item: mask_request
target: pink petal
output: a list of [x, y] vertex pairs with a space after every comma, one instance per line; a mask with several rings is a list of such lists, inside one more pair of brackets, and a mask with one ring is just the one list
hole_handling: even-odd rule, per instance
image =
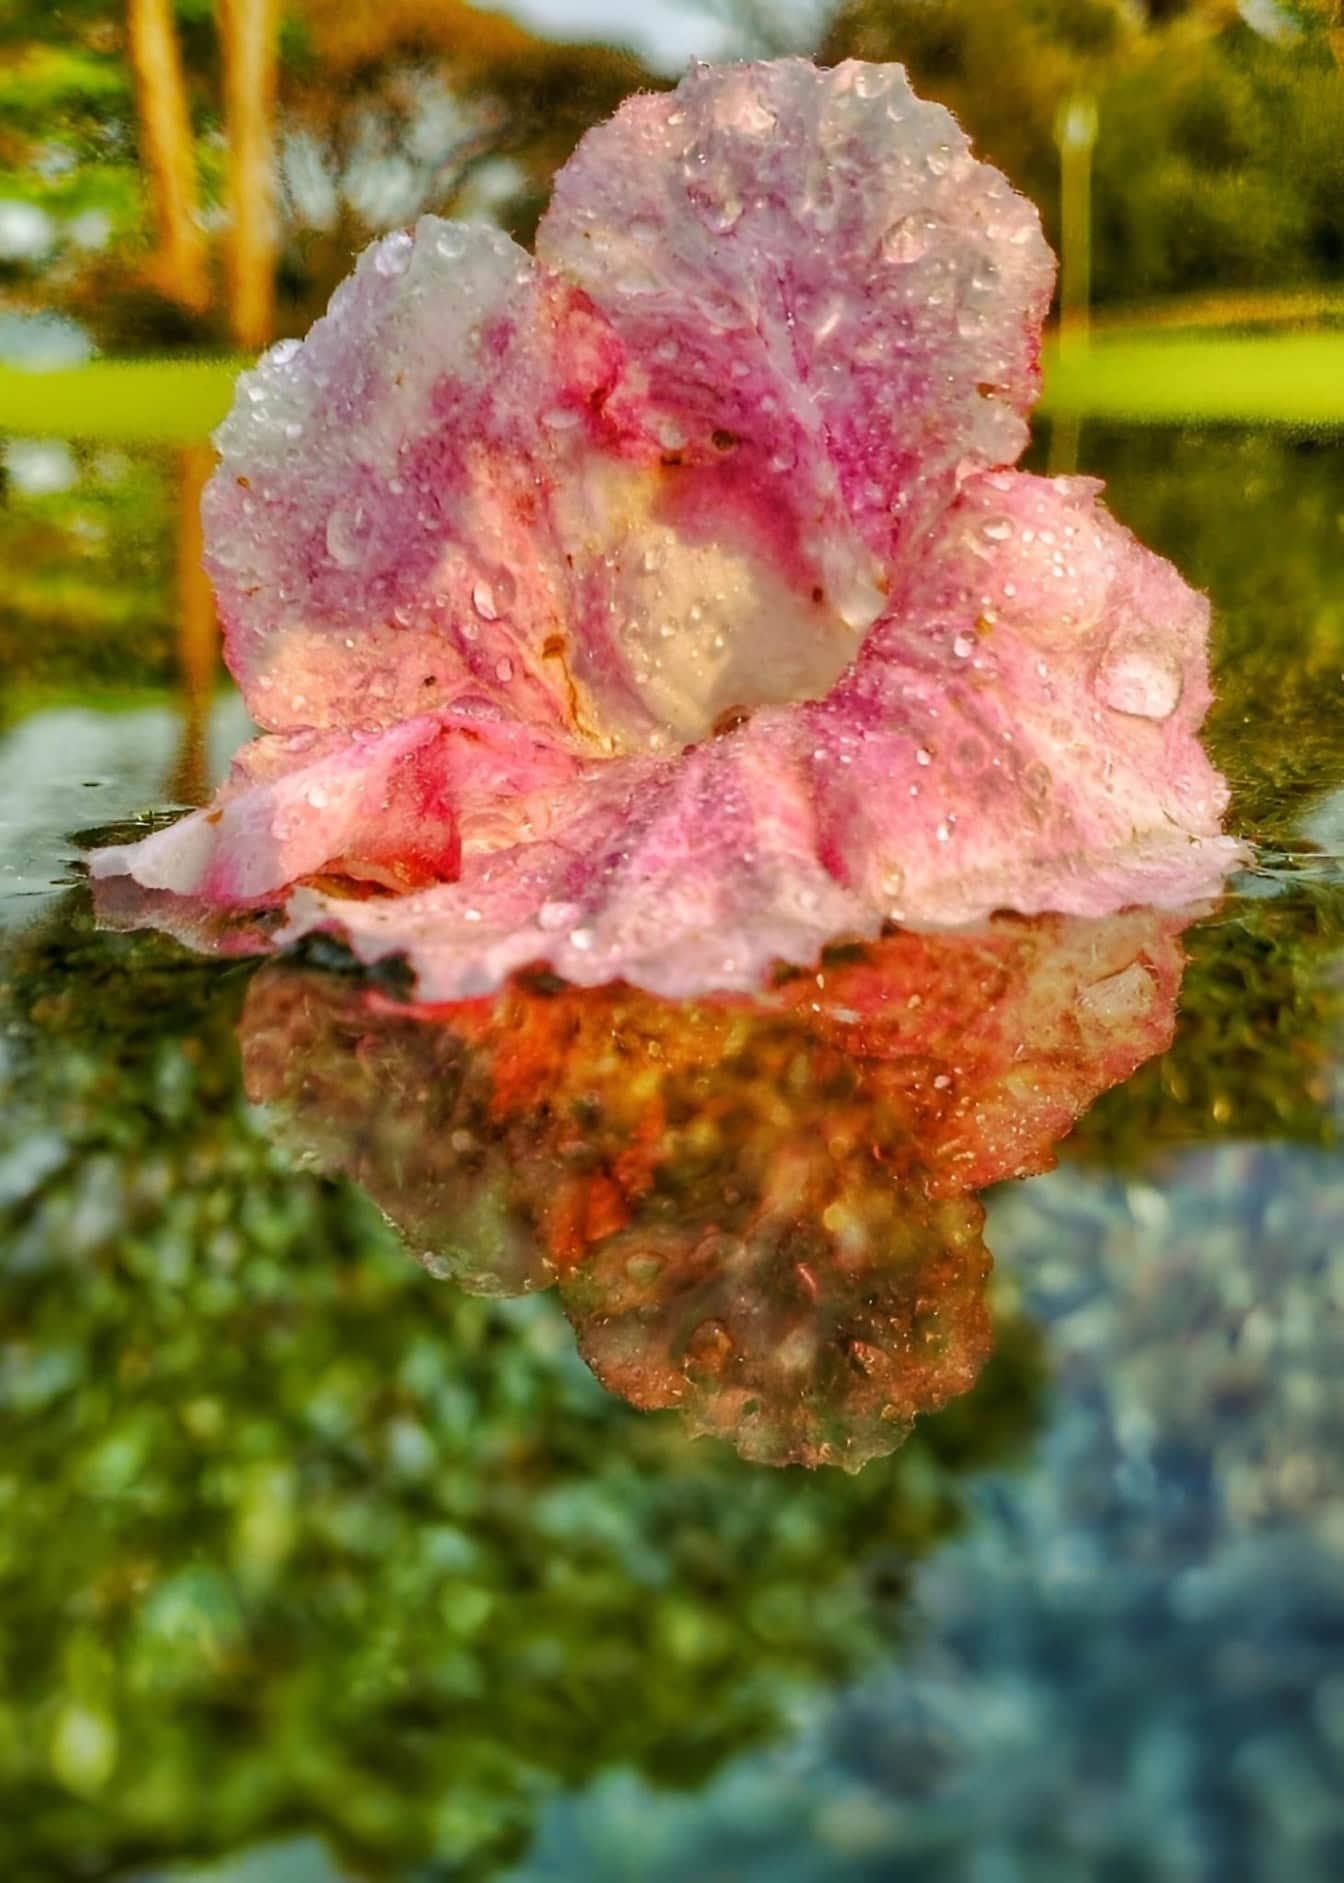
[[635, 97], [586, 137], [560, 175], [537, 237], [537, 257], [586, 289], [643, 369], [616, 389], [606, 409], [705, 455], [715, 427], [735, 436], [738, 472], [772, 489], [775, 509], [791, 510], [826, 589], [857, 615], [872, 609], [888, 566], [943, 509], [969, 470], [1013, 463], [1028, 439], [1024, 417], [1038, 393], [1038, 346], [1055, 270], [1034, 209], [995, 169], [972, 158], [966, 136], [943, 106], [916, 99], [900, 66], [847, 62], [823, 72], [802, 59], [696, 69], [671, 94]]
[[318, 888], [293, 893], [283, 942], [323, 928], [338, 928], [366, 963], [403, 953], [414, 968], [423, 999], [449, 1000], [485, 993], [523, 965], [545, 963], [576, 985], [591, 986], [619, 978], [670, 997], [716, 988], [754, 989], [774, 960], [810, 961], [836, 933], [876, 934], [882, 917], [839, 885], [818, 856], [815, 811], [805, 774], [787, 751], [740, 732], [664, 761], [632, 759], [597, 766], [551, 798], [549, 833], [539, 841], [464, 858], [459, 880], [390, 901], [338, 903]]
[[978, 919], [997, 908], [1100, 914], [1140, 901], [1170, 907], [1214, 894], [1245, 848], [1219, 831], [1228, 789], [1203, 752], [1197, 733], [1209, 701], [1206, 654], [1208, 604], [1099, 507], [1095, 481], [994, 473], [968, 481], [853, 672], [823, 704], [798, 710], [811, 741], [821, 852], [845, 887], [895, 920], [940, 926]]
[[577, 761], [552, 735], [475, 710], [420, 715], [382, 731], [269, 734], [239, 753], [215, 803], [132, 845], [107, 847], [92, 857], [91, 873], [96, 881], [130, 873], [143, 888], [231, 909], [267, 906], [298, 880], [321, 875], [398, 889], [458, 878], [465, 853], [527, 841], [547, 818], [550, 797], [579, 771]]
[[383, 724], [466, 698], [496, 701], [515, 718], [573, 728], [573, 715], [562, 653], [572, 611], [562, 546], [549, 539], [544, 499], [574, 449], [564, 431], [549, 431], [544, 419], [566, 399], [580, 408], [609, 381], [620, 348], [571, 290], [541, 277], [530, 258], [496, 230], [426, 219], [371, 246], [303, 343], [284, 341], [241, 379], [233, 411], [216, 436], [222, 459], [203, 502], [209, 566], [226, 629], [228, 660], [259, 723], [271, 729]]

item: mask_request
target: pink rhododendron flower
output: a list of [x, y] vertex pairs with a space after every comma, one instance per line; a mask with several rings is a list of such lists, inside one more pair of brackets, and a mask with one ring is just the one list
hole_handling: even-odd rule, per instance
[[209, 810], [93, 861], [121, 913], [237, 948], [339, 929], [364, 960], [405, 953], [427, 999], [477, 994], [539, 960], [584, 985], [622, 978], [670, 994], [756, 985], [772, 960], [807, 961], [835, 934], [876, 935], [887, 922], [958, 925], [999, 909], [1098, 914], [1140, 901], [1171, 906], [1210, 893], [1241, 851], [1219, 832], [1225, 791], [1196, 738], [1207, 703], [1207, 604], [1103, 511], [1095, 482], [1017, 473], [1054, 269], [1033, 208], [979, 161], [947, 111], [914, 98], [900, 67], [787, 61], [694, 71], [672, 94], [634, 98], [584, 140], [560, 176], [532, 258], [495, 230], [426, 219], [371, 246], [304, 343], [283, 342], [242, 378], [204, 510], [209, 554], [233, 670], [263, 731]]

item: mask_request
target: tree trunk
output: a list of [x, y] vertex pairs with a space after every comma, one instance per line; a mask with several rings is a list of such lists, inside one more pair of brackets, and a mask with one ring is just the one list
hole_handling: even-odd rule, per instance
[[277, 75], [275, 0], [219, 0], [218, 13], [224, 57], [225, 118], [228, 142], [228, 183], [231, 230], [229, 257], [229, 313], [232, 338], [242, 348], [253, 351], [267, 344], [273, 334], [277, 248], [276, 190], [273, 136]]
[[184, 74], [172, 14], [172, 0], [128, 0], [128, 38], [137, 96], [142, 161], [150, 180], [158, 249], [154, 273], [159, 288], [191, 313], [204, 312], [210, 297], [207, 245], [200, 221], [195, 151]]

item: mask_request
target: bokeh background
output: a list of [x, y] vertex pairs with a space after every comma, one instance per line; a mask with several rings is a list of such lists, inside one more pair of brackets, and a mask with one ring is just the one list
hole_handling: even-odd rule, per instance
[[[720, 0], [527, 0], [495, 12], [443, 0], [12, 0], [0, 15], [0, 1307], [0, 1875], [8, 1882], [332, 1883], [338, 1879], [831, 1883], [1323, 1879], [1344, 1875], [1344, 1498], [1338, 1381], [1344, 1360], [1344, 1190], [1337, 1154], [1344, 821], [1344, 19], [1334, 0]], [[415, 1268], [367, 1200], [285, 1157], [240, 1091], [235, 1036], [246, 970], [197, 964], [156, 938], [97, 935], [69, 872], [71, 830], [199, 797], [245, 728], [221, 668], [196, 511], [238, 360], [309, 324], [368, 237], [425, 211], [495, 219], [525, 242], [573, 142], [633, 89], [671, 84], [688, 58], [787, 53], [901, 59], [1038, 205], [1065, 261], [1032, 460], [1105, 475], [1113, 509], [1214, 597], [1217, 698], [1208, 737], [1233, 786], [1233, 819], [1276, 868], [1193, 938], [1177, 1045], [1086, 1120], [1064, 1169], [993, 1203], [998, 1353], [975, 1392], [857, 1477], [764, 1472], [601, 1394], [550, 1303], [468, 1300]]]
[[[1310, 429], [1344, 422], [1344, 23], [1333, 0], [859, 0], [828, 9], [818, 0], [523, 0], [509, 13], [433, 0], [11, 0], [0, 23], [0, 409], [5, 499], [0, 514], [0, 659], [9, 677], [2, 711], [12, 718], [42, 689], [80, 683], [122, 691], [179, 676], [198, 703], [218, 680], [209, 595], [198, 578], [197, 501], [209, 454], [195, 447], [226, 408], [239, 357], [309, 326], [365, 241], [424, 212], [493, 219], [527, 243], [558, 167], [583, 131], [634, 89], [669, 85], [689, 58], [797, 53], [906, 61], [918, 88], [951, 104], [987, 155], [1038, 203], [1062, 260], [1059, 333], [1049, 349], [1044, 444], [1056, 469], [1075, 463], [1085, 417], [1256, 421]], [[188, 752], [178, 786], [199, 794], [203, 759]]]

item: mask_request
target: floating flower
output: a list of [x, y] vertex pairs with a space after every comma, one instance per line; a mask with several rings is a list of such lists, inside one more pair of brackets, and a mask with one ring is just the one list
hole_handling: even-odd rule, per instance
[[946, 110], [915, 98], [900, 67], [787, 61], [696, 70], [671, 94], [634, 98], [584, 140], [560, 176], [532, 258], [495, 230], [426, 219], [371, 246], [304, 343], [283, 342], [242, 378], [204, 513], [230, 664], [265, 735], [242, 755], [213, 807], [92, 862], [123, 913], [239, 948], [338, 929], [364, 961], [404, 954], [431, 1000], [478, 994], [538, 961], [583, 985], [619, 978], [668, 994], [757, 986], [772, 961], [809, 962], [834, 935], [874, 936], [889, 922], [955, 926], [1000, 909], [1098, 914], [1141, 901], [1171, 906], [1210, 893], [1241, 851], [1218, 827], [1226, 791], [1196, 738], [1207, 703], [1207, 604], [1104, 512], [1095, 481], [1019, 474], [1054, 266], [1034, 211], [969, 145]]
[[307, 1164], [355, 1178], [385, 1210], [430, 1269], [480, 1293], [511, 1294], [556, 1284], [586, 1361], [606, 1386], [642, 1408], [678, 1407], [695, 1430], [725, 1437], [758, 1462], [858, 1465], [899, 1445], [915, 1420], [971, 1387], [993, 1344], [984, 1295], [989, 1266], [979, 1189], [1050, 1167], [1054, 1146], [1099, 1094], [1170, 1043], [1182, 966], [1181, 917], [1142, 909], [1106, 919], [1006, 917], [948, 936], [899, 931], [870, 946], [828, 951], [819, 971], [785, 974], [767, 991], [670, 1001], [621, 985], [586, 990], [524, 975], [493, 996], [463, 1003], [400, 1005], [355, 978], [274, 964], [253, 979], [240, 1025], [246, 1090], [266, 1105], [274, 1136]]

